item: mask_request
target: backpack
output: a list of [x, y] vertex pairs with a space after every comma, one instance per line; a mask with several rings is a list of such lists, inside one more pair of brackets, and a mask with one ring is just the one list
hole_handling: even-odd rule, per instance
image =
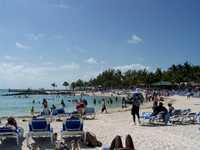
[[84, 143], [89, 147], [98, 147], [96, 146], [101, 147], [102, 145], [103, 144], [99, 141], [97, 139], [94, 133], [89, 132], [85, 132], [84, 135]]

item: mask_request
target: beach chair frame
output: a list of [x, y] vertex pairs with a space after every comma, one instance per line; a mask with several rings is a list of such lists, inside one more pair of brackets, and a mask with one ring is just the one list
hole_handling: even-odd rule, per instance
[[15, 130], [8, 128], [4, 127], [6, 128], [2, 127], [4, 128], [1, 128], [1, 130], [4, 129], [8, 131], [4, 132], [0, 132], [0, 140], [4, 139], [5, 138], [15, 138], [16, 139], [16, 143], [18, 147], [20, 141], [23, 137], [23, 130], [22, 130], [19, 128]]
[[[28, 146], [29, 144], [29, 140], [30, 136], [32, 138], [39, 138], [43, 137], [50, 138], [52, 145], [54, 141], [53, 140], [53, 130], [50, 126], [50, 123], [45, 119], [43, 120], [42, 121], [46, 120], [44, 121], [46, 121], [46, 128], [41, 129], [37, 130], [38, 129], [33, 129], [26, 134], [26, 142]], [[32, 121], [33, 121], [32, 119], [29, 123], [29, 129], [32, 125]], [[38, 122], [42, 120], [34, 120], [35, 122], [39, 121]]]
[[[61, 137], [62, 139], [70, 137], [82, 137], [84, 135], [83, 126], [83, 120], [81, 119], [68, 119], [70, 120], [66, 120], [64, 123], [63, 121], [63, 129], [61, 131]], [[67, 128], [66, 126], [66, 121], [69, 121], [69, 122], [72, 121], [80, 121], [80, 127], [74, 130], [74, 129]]]
[[95, 119], [96, 115], [95, 108], [93, 107], [86, 107], [85, 110], [85, 112], [83, 116], [84, 119]]

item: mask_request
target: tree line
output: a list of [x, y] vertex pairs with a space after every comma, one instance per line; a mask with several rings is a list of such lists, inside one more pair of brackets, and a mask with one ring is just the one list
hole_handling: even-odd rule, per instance
[[[118, 69], [117, 70], [113, 69], [108, 69], [98, 75], [94, 78], [89, 80], [90, 81], [86, 81], [79, 79], [76, 81], [71, 83], [70, 86], [73, 90], [78, 87], [78, 88], [83, 89], [87, 87], [92, 87], [99, 88], [97, 87], [106, 88], [129, 88], [135, 86], [143, 86], [147, 87], [152, 85], [154, 83], [161, 81], [167, 81], [175, 85], [187, 82], [188, 83], [200, 83], [200, 66], [198, 65], [193, 65], [187, 62], [183, 64], [171, 65], [168, 69], [164, 70], [160, 68], [158, 68], [154, 71], [150, 71], [145, 69], [143, 70], [128, 70], [124, 72]], [[69, 85], [68, 82], [63, 82], [63, 86], [67, 87]]]

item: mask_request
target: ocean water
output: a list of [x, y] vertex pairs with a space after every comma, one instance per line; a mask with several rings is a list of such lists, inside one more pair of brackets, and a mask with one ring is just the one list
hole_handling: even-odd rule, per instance
[[[35, 112], [41, 112], [42, 110], [42, 102], [45, 97], [48, 101], [48, 104], [50, 108], [53, 103], [56, 107], [57, 108], [61, 108], [61, 103], [60, 105], [62, 98], [64, 101], [66, 106], [65, 109], [66, 112], [70, 112], [75, 110], [75, 102], [72, 101], [76, 99], [79, 100], [80, 98], [80, 96], [65, 96], [59, 95], [61, 96], [53, 95], [32, 95], [27, 97], [23, 96], [1, 96], [3, 94], [8, 93], [7, 90], [0, 90], [0, 113], [0, 117], [9, 116], [27, 116], [31, 115], [30, 111], [32, 106], [34, 106]], [[101, 102], [103, 97], [107, 102], [107, 107], [108, 109], [111, 108], [121, 107], [121, 99], [122, 98], [118, 97], [117, 102], [115, 97], [104, 97], [90, 96], [83, 96], [82, 98], [87, 100], [89, 108], [90, 107], [95, 107], [96, 111], [99, 111], [101, 108], [102, 104]], [[113, 102], [112, 104], [109, 103], [109, 99], [111, 98]], [[94, 99], [96, 99], [96, 106], [94, 103]], [[35, 100], [35, 103], [33, 103], [33, 100]]]

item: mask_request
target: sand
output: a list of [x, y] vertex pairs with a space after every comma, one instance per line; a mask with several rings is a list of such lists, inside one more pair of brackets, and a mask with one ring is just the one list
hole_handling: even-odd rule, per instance
[[[146, 126], [134, 125], [132, 120], [132, 116], [130, 115], [130, 111], [121, 111], [121, 109], [116, 109], [111, 111], [107, 114], [102, 114], [98, 113], [95, 120], [84, 120], [84, 130], [89, 131], [95, 133], [98, 139], [102, 142], [104, 147], [108, 147], [115, 136], [118, 135], [122, 136], [124, 142], [124, 140], [126, 135], [129, 134], [132, 136], [135, 146], [137, 150], [200, 150], [200, 136], [199, 125], [185, 125], [163, 126], [153, 126], [155, 127]], [[174, 97], [169, 97], [165, 103], [172, 102], [175, 108], [191, 108], [195, 112], [200, 112], [200, 98], [192, 98], [188, 100], [184, 97], [180, 96], [172, 96]], [[44, 140], [40, 140], [36, 142], [40, 147], [40, 149], [54, 149], [48, 140], [42, 141]], [[8, 144], [0, 144], [0, 150], [8, 149], [9, 150], [16, 149], [13, 142]], [[56, 131], [59, 135], [62, 125], [62, 122], [53, 122], [52, 125], [55, 133]], [[18, 119], [19, 125], [23, 127], [26, 134], [28, 131], [28, 122], [23, 122], [22, 119]], [[146, 103], [141, 109], [141, 111], [151, 111], [151, 103]], [[24, 140], [21, 146], [23, 150], [27, 150], [26, 144]], [[102, 148], [94, 148], [98, 150]]]

